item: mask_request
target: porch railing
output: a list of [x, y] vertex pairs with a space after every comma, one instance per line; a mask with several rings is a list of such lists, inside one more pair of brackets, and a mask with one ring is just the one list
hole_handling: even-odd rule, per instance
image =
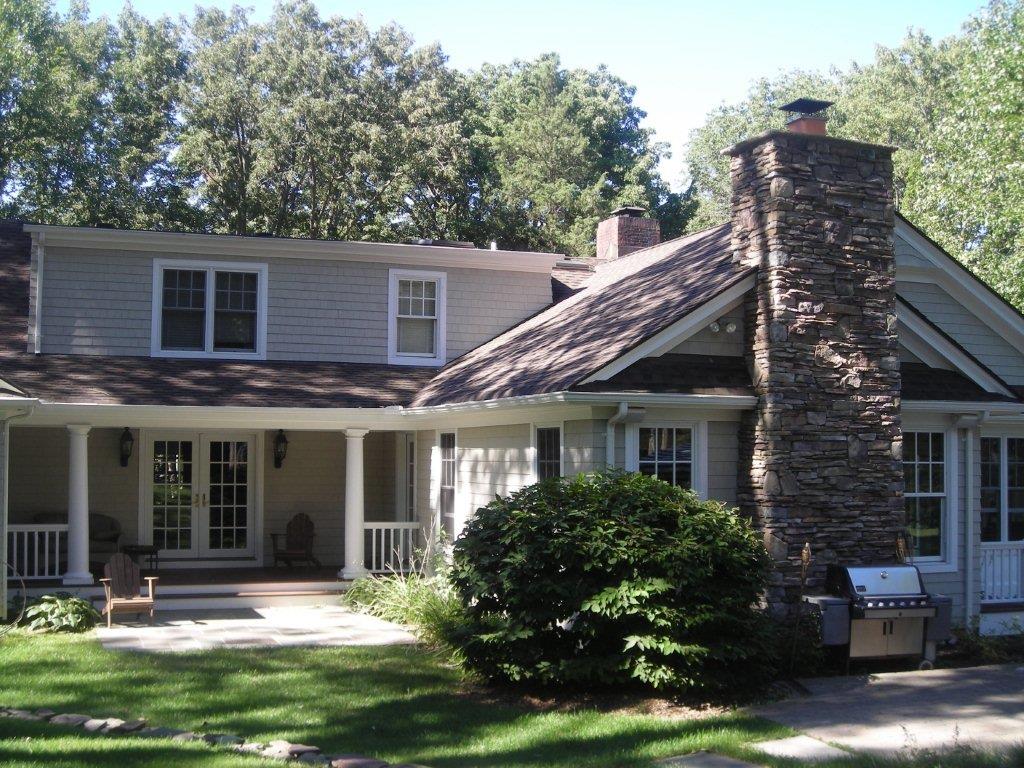
[[1024, 542], [1014, 542], [1012, 543], [983, 543], [981, 547], [981, 577], [983, 600], [990, 602], [1012, 602], [1024, 599]]
[[417, 548], [421, 546], [420, 533], [420, 524], [416, 522], [365, 522], [364, 527], [366, 554], [366, 567], [371, 573], [408, 572], [412, 567]]
[[59, 578], [64, 571], [63, 557], [66, 558], [68, 524], [12, 524], [7, 526], [7, 561], [25, 581]]

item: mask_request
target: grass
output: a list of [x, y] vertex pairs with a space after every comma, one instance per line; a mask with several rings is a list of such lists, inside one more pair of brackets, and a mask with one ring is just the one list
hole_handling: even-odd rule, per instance
[[[0, 705], [27, 708], [43, 707], [98, 716], [145, 717], [155, 725], [233, 734], [264, 742], [279, 738], [315, 744], [328, 752], [357, 752], [393, 762], [412, 762], [439, 768], [473, 767], [560, 768], [649, 768], [655, 759], [705, 748], [750, 759], [749, 742], [791, 735], [787, 729], [738, 713], [694, 721], [591, 709], [544, 711], [508, 697], [485, 699], [470, 691], [458, 672], [427, 652], [413, 647], [222, 650], [176, 654], [138, 654], [104, 651], [92, 636], [34, 636], [18, 632], [0, 639]], [[190, 766], [238, 768], [281, 765], [198, 745], [121, 737], [101, 737], [37, 723], [0, 719], [0, 765], [34, 768], [41, 766]], [[974, 754], [947, 759], [923, 758], [897, 765], [985, 768], [1006, 764], [998, 758]], [[892, 765], [864, 758], [837, 763], [847, 768]], [[775, 768], [796, 764], [759, 758]]]

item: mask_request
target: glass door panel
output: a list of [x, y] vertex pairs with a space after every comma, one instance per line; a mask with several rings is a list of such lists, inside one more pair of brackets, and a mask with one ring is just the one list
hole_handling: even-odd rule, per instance
[[207, 437], [203, 439], [206, 495], [203, 501], [205, 529], [202, 533], [200, 543], [201, 553], [205, 555], [228, 556], [249, 555], [254, 551], [251, 532], [252, 517], [250, 456], [252, 455], [253, 443], [251, 439], [220, 439]]
[[196, 538], [194, 534], [195, 518], [194, 511], [198, 502], [195, 490], [196, 477], [194, 461], [194, 444], [191, 439], [155, 440], [153, 444], [152, 481], [152, 542], [168, 555], [175, 555], [195, 553]]

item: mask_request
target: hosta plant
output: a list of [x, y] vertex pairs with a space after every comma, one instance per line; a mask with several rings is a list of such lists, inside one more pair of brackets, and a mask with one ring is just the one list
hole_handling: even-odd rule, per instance
[[100, 615], [88, 601], [75, 596], [63, 593], [41, 596], [25, 610], [24, 621], [30, 630], [44, 632], [82, 632], [90, 629], [99, 621]]

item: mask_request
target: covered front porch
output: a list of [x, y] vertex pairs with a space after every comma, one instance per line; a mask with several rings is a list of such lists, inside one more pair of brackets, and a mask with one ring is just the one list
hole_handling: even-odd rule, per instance
[[[30, 589], [56, 586], [89, 593], [113, 552], [152, 547], [152, 554], [133, 552], [145, 570], [158, 569], [163, 589], [216, 594], [222, 586], [236, 592], [259, 592], [259, 585], [273, 584], [280, 594], [297, 591], [288, 585], [301, 581], [316, 586], [350, 580], [367, 573], [407, 570], [432, 537], [429, 504], [418, 499], [417, 433], [356, 428], [324, 429], [257, 429], [197, 422], [124, 427], [83, 422], [78, 424], [14, 424], [9, 430], [7, 561]], [[283, 547], [289, 523], [297, 515], [306, 515], [313, 523], [311, 562], [275, 565], [274, 535]]]

